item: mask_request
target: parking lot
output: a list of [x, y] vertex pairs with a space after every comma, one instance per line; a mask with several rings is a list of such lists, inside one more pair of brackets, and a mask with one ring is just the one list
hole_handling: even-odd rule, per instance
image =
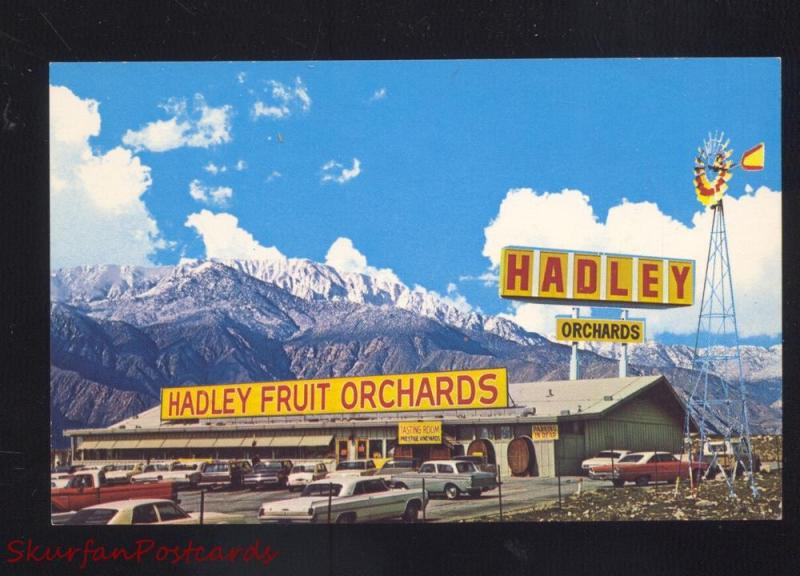
[[[261, 503], [299, 497], [299, 492], [291, 493], [287, 490], [261, 490], [255, 491], [241, 489], [237, 490], [205, 490], [205, 511], [220, 512], [241, 515], [243, 523], [252, 524], [258, 523], [257, 513]], [[425, 514], [427, 522], [453, 522], [469, 519], [478, 519], [483, 515], [498, 514], [500, 504], [500, 491], [496, 489], [485, 493], [479, 498], [474, 499], [463, 496], [454, 501], [434, 497], [430, 500]], [[558, 500], [558, 480], [554, 478], [513, 478], [503, 479], [502, 496], [504, 513], [533, 507], [542, 504]], [[189, 512], [196, 512], [200, 510], [200, 491], [182, 491], [179, 496], [182, 508]], [[577, 491], [580, 477], [561, 477], [561, 493], [563, 498]], [[583, 479], [582, 491], [590, 491], [610, 483]]]

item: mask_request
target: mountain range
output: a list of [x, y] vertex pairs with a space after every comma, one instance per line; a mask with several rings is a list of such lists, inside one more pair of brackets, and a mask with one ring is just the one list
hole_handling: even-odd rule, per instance
[[[526, 330], [506, 318], [482, 314], [453, 299], [419, 287], [410, 288], [386, 271], [372, 273], [342, 272], [328, 265], [303, 259], [274, 258], [270, 260], [184, 261], [175, 266], [143, 267], [108, 265], [62, 269], [51, 272], [51, 412], [53, 445], [64, 445], [63, 428], [103, 427], [157, 404], [161, 387], [169, 386], [507, 366], [510, 382], [567, 379], [571, 348]], [[781, 347], [742, 347], [745, 378], [749, 386], [752, 432], [775, 432], [781, 428]], [[629, 374], [664, 372], [681, 395], [692, 383], [691, 348], [649, 342], [629, 349]], [[582, 378], [617, 375], [616, 348], [605, 345], [590, 345], [579, 354]]]

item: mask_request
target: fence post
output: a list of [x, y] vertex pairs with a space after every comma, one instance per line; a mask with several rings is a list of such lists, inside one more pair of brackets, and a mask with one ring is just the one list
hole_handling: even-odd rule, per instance
[[332, 523], [331, 522], [331, 517], [332, 495], [332, 483], [329, 483], [328, 505], [327, 518], [328, 524]]
[[497, 475], [498, 485], [499, 497], [499, 501], [500, 521], [503, 522], [503, 511], [502, 488], [502, 480], [501, 475], [500, 466], [501, 465], [497, 464]]
[[423, 523], [426, 522], [426, 499], [427, 495], [425, 485], [425, 479], [423, 476], [422, 481], [422, 488], [423, 518]]
[[199, 524], [203, 526], [204, 520], [204, 505], [205, 493], [205, 489], [201, 489], [200, 494], [200, 519]]

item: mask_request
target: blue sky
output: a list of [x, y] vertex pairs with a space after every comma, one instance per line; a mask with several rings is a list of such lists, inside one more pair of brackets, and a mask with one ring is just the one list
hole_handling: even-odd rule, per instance
[[[373, 267], [392, 269], [403, 282], [444, 293], [450, 288], [487, 313], [513, 312], [491, 284], [469, 279], [492, 271], [484, 229], [495, 219], [510, 190], [531, 188], [538, 195], [574, 188], [586, 196], [596, 219], [604, 222], [610, 209], [623, 203], [656, 203], [661, 214], [688, 227], [702, 207], [693, 197], [691, 168], [694, 152], [709, 131], [725, 130], [737, 155], [758, 142], [766, 142], [767, 164], [763, 172], [737, 173], [731, 183], [730, 196], [744, 196], [746, 186], [781, 191], [780, 138], [780, 61], [775, 59], [559, 60], [224, 63], [68, 63], [51, 65], [51, 85], [65, 87], [81, 101], [95, 100], [102, 125], [86, 141], [97, 158], [120, 146], [149, 170], [149, 184], [140, 186], [138, 199], [159, 231], [148, 260], [156, 264], [173, 264], [183, 257], [202, 258], [208, 249], [197, 229], [186, 225], [188, 215], [202, 211], [230, 214], [262, 246], [275, 246], [283, 255], [323, 261], [334, 240], [346, 236]], [[167, 149], [141, 131], [151, 123], [173, 119], [186, 124], [186, 132]], [[203, 112], [217, 110], [227, 123], [222, 132], [191, 137]], [[53, 267], [76, 264], [54, 252]], [[583, 242], [561, 248], [606, 249]], [[124, 250], [113, 252], [114, 263], [124, 263]], [[51, 241], [60, 243], [62, 228], [55, 226]], [[83, 252], [65, 241], [69, 253]]]

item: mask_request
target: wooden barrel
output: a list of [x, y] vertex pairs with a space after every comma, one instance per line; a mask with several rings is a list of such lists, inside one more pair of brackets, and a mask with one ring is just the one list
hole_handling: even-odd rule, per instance
[[536, 474], [536, 465], [535, 450], [531, 438], [527, 436], [515, 437], [509, 444], [507, 454], [508, 464], [513, 476], [527, 476]]
[[488, 440], [482, 439], [476, 439], [471, 442], [468, 447], [467, 452], [468, 455], [480, 455], [484, 457], [486, 462], [490, 463], [494, 463], [494, 449]]

